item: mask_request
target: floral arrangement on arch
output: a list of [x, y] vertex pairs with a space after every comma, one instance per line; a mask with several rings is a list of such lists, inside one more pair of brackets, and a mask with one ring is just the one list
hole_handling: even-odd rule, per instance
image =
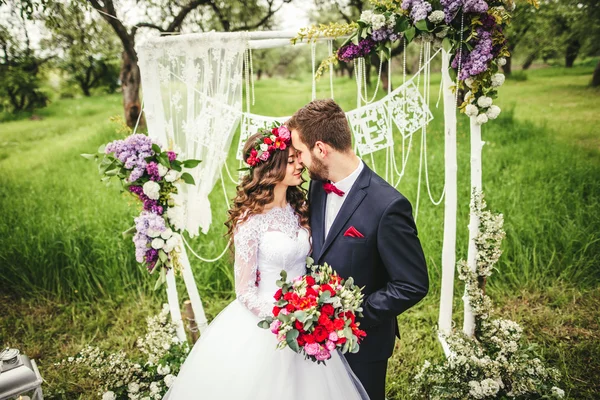
[[[504, 83], [505, 77], [498, 68], [506, 64], [506, 58], [510, 56], [507, 40], [504, 32], [511, 19], [517, 0], [370, 0], [374, 9], [364, 11], [358, 21], [348, 24], [335, 24], [315, 26], [302, 29], [293, 42], [325, 36], [334, 37], [349, 36], [345, 43], [319, 67], [319, 73], [330, 64], [339, 60], [349, 62], [359, 58], [369, 59], [372, 54], [377, 54], [382, 61], [388, 58], [392, 47], [416, 41], [432, 42], [435, 47], [442, 47], [451, 54], [450, 74], [457, 80], [457, 88], [466, 91], [459, 109], [468, 116], [476, 118], [476, 122], [481, 125], [499, 116], [501, 109], [492, 102], [497, 96], [498, 88]], [[525, 0], [535, 6], [539, 6], [539, 0]]]
[[112, 178], [116, 177], [121, 187], [140, 201], [142, 208], [140, 215], [134, 219], [135, 225], [123, 233], [125, 237], [132, 233], [135, 246], [136, 260], [144, 266], [150, 273], [159, 272], [156, 288], [166, 281], [166, 270], [173, 268], [178, 272], [181, 268], [179, 256], [182, 250], [182, 234], [185, 227], [183, 202], [180, 195], [181, 184], [195, 184], [194, 179], [184, 168], [190, 169], [195, 167], [201, 162], [197, 160], [179, 160], [175, 151], [162, 148], [145, 134], [133, 134], [122, 140], [116, 140], [100, 147], [97, 154], [81, 154], [86, 158], [96, 160], [99, 164], [99, 170], [103, 182], [110, 184]]
[[519, 324], [511, 320], [492, 317], [492, 301], [485, 293], [485, 284], [502, 253], [500, 246], [505, 235], [502, 214], [495, 215], [485, 209], [486, 205], [481, 192], [473, 191], [470, 209], [477, 214], [480, 220], [479, 231], [475, 238], [477, 253], [476, 271], [471, 270], [468, 264], [462, 259], [458, 264], [459, 279], [465, 282], [466, 289], [465, 294], [468, 299], [475, 317], [475, 333], [473, 337], [466, 336], [462, 331], [450, 333], [444, 337], [451, 353], [449, 357], [433, 363], [426, 361], [415, 377], [412, 389], [412, 397], [420, 399], [563, 399], [566, 393], [558, 386], [559, 373], [556, 369], [545, 366], [541, 359], [534, 353], [535, 345], [524, 345], [522, 336], [523, 330]]
[[[99, 390], [98, 397], [104, 400], [139, 400], [162, 399], [175, 379], [190, 350], [189, 343], [178, 340], [175, 324], [169, 321], [169, 309], [168, 304], [164, 304], [160, 314], [147, 318], [147, 333], [142, 337], [138, 337], [136, 341], [136, 356], [130, 357], [123, 351], [112, 353], [104, 351], [98, 347], [89, 345], [84, 347], [80, 352], [55, 364], [66, 375], [72, 376], [82, 372], [99, 383]], [[57, 397], [62, 394], [55, 390], [51, 390], [53, 395]]]

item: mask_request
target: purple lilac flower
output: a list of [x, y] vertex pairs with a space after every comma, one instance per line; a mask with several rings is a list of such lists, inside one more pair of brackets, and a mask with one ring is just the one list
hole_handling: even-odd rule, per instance
[[153, 142], [148, 136], [141, 134], [133, 134], [123, 140], [117, 140], [110, 143], [106, 146], [105, 151], [106, 154], [114, 153], [114, 156], [124, 164], [126, 168], [132, 170], [128, 180], [130, 183], [142, 177], [147, 164], [145, 158], [152, 156], [154, 153], [152, 149]]
[[150, 175], [150, 179], [154, 181], [158, 181], [160, 180], [160, 176], [158, 168], [158, 164], [155, 162], [151, 162], [147, 164], [146, 168], [146, 172]]
[[486, 13], [488, 10], [488, 4], [483, 0], [464, 0], [463, 7], [463, 11], [466, 13], [480, 13], [478, 14]]
[[151, 248], [150, 244], [152, 240], [150, 233], [159, 234], [166, 230], [165, 220], [159, 215], [143, 210], [139, 217], [134, 218], [136, 230], [137, 231], [133, 238], [136, 249], [136, 260], [141, 263], [145, 261], [150, 262], [155, 261], [158, 254], [156, 250]]
[[381, 28], [372, 32], [371, 38], [376, 42], [381, 42], [387, 40], [392, 33], [394, 33], [392, 29], [385, 28]]
[[358, 45], [351, 43], [343, 47], [338, 50], [338, 59], [339, 59], [345, 62], [348, 62], [356, 58], [363, 57], [367, 56], [371, 51], [375, 45], [375, 42], [370, 38], [366, 38], [361, 40]]
[[133, 193], [138, 195], [143, 194], [143, 190], [142, 186], [132, 185], [128, 187], [129, 191]]
[[[460, 80], [464, 80], [470, 77], [475, 76], [487, 70], [489, 61], [494, 57], [492, 50], [493, 50], [491, 35], [491, 33], [481, 28], [476, 29], [477, 35], [477, 41], [471, 52], [467, 54], [463, 54], [461, 58], [461, 71], [459, 77]], [[453, 59], [452, 66], [454, 68], [458, 68], [458, 56]]]
[[172, 151], [167, 151], [168, 158], [170, 162], [174, 161], [176, 158], [176, 153]]
[[462, 5], [463, 4], [463, 0], [440, 0], [441, 5], [444, 7], [445, 17], [445, 22], [448, 24], [454, 19], [456, 14], [458, 10]]
[[158, 258], [158, 252], [156, 249], [152, 248], [151, 248], [146, 252], [145, 260], [147, 263], [151, 263], [156, 261]]
[[401, 8], [405, 10], [410, 11], [410, 16], [414, 23], [427, 18], [428, 13], [432, 12], [432, 7], [430, 3], [426, 1], [422, 0], [403, 0], [401, 4]]

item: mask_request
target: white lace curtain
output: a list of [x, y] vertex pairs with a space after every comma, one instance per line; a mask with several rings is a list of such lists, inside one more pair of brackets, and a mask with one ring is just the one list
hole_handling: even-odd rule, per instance
[[137, 47], [144, 94], [144, 110], [150, 136], [162, 144], [179, 151], [184, 157], [202, 160], [199, 166], [189, 171], [197, 182], [196, 186], [184, 185], [183, 196], [186, 212], [186, 228], [191, 236], [198, 235], [200, 229], [206, 234], [211, 223], [211, 208], [208, 196], [218, 179], [241, 116], [242, 96], [242, 74], [244, 53], [248, 45], [248, 33], [211, 33], [152, 39]]

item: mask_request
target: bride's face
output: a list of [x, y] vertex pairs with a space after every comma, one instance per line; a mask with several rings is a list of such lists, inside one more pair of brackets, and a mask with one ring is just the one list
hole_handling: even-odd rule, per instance
[[295, 148], [289, 147], [289, 154], [287, 162], [286, 174], [282, 182], [284, 184], [288, 186], [298, 186], [303, 182], [302, 177], [303, 167], [298, 160]]

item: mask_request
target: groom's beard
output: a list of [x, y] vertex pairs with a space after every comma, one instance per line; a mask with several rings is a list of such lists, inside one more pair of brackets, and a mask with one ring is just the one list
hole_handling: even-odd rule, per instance
[[307, 167], [311, 180], [317, 180], [325, 182], [328, 180], [329, 170], [327, 166], [319, 160], [317, 158], [313, 158], [310, 169]]

